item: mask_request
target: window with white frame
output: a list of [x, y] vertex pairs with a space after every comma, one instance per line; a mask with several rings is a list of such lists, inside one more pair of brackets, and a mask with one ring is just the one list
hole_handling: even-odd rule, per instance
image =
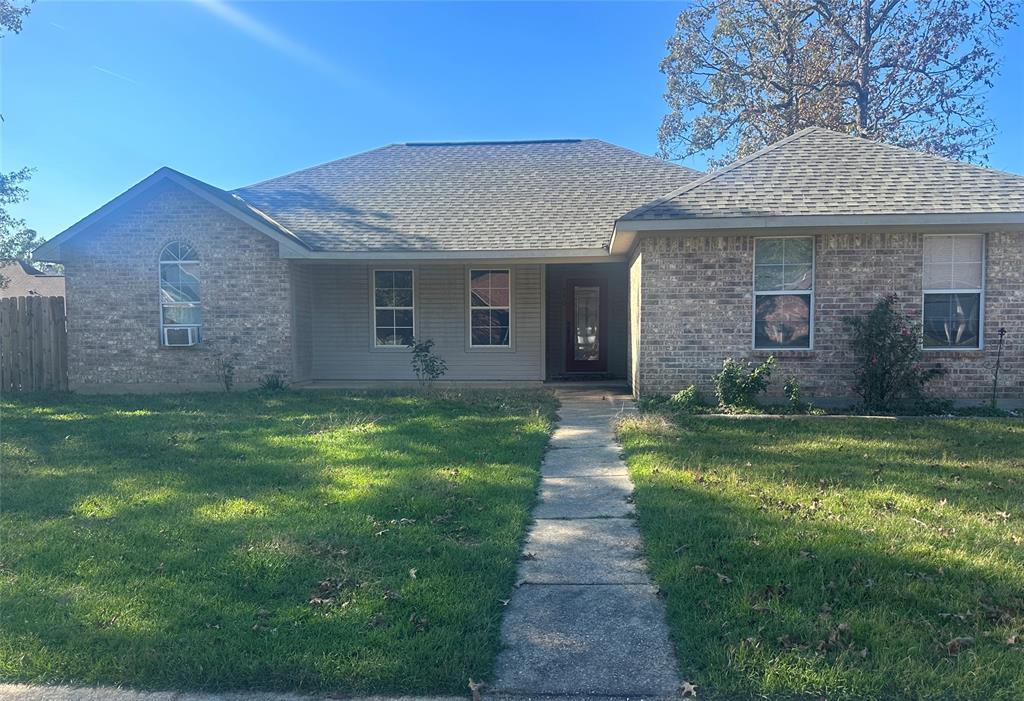
[[168, 347], [185, 347], [198, 345], [202, 321], [202, 313], [200, 295], [199, 257], [192, 245], [181, 242], [173, 242], [164, 247], [159, 258], [161, 344]]
[[470, 347], [503, 347], [507, 348], [511, 346], [511, 277], [509, 269], [470, 269], [469, 274], [470, 312]]
[[981, 347], [981, 334], [983, 314], [984, 258], [985, 239], [983, 235], [928, 235], [924, 237], [923, 296], [923, 346], [928, 349], [976, 349]]
[[810, 236], [755, 238], [754, 267], [754, 349], [809, 349], [811, 345], [813, 316], [814, 272], [814, 238]]
[[403, 347], [412, 344], [414, 336], [414, 290], [412, 270], [375, 270], [373, 276], [375, 347]]

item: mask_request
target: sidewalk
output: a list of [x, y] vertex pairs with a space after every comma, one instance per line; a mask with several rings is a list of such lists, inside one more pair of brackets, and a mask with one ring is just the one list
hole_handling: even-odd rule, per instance
[[613, 697], [666, 697], [676, 695], [679, 682], [663, 609], [640, 554], [641, 542], [629, 497], [633, 488], [614, 437], [614, 423], [620, 415], [634, 411], [630, 397], [608, 390], [560, 389], [561, 418], [542, 466], [541, 500], [534, 513], [536, 522], [528, 534], [519, 576], [520, 584], [507, 608], [502, 630], [504, 648], [498, 659], [496, 680], [488, 691], [497, 696], [595, 695]]

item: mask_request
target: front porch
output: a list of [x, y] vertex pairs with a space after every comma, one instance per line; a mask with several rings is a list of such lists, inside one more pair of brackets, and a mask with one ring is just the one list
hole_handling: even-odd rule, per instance
[[[488, 261], [480, 263], [293, 263], [291, 267], [293, 383], [324, 386], [392, 386], [415, 381], [406, 344], [412, 338], [435, 341], [434, 351], [444, 359], [448, 369], [442, 381], [487, 386], [518, 386], [548, 382], [614, 382], [620, 386], [627, 376], [628, 312], [628, 272], [623, 262], [579, 263], [507, 262]], [[379, 279], [389, 280], [390, 287], [380, 289]]]

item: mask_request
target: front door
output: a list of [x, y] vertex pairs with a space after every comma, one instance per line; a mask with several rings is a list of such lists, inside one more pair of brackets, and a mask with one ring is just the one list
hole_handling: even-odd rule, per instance
[[569, 279], [567, 283], [567, 344], [566, 371], [571, 372], [605, 372], [607, 368], [607, 297], [605, 280], [596, 279]]

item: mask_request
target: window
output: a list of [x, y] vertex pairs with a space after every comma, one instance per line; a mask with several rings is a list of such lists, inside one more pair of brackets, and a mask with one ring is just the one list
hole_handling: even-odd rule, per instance
[[198, 344], [202, 320], [202, 311], [200, 301], [199, 261], [197, 253], [188, 243], [174, 242], [167, 245], [161, 253], [159, 261], [160, 291], [161, 344], [171, 347], [193, 346]]
[[490, 269], [486, 270], [470, 270], [470, 347], [511, 347], [510, 325], [511, 321], [511, 302], [510, 269]]
[[754, 349], [809, 349], [811, 345], [813, 316], [814, 268], [814, 237], [755, 238], [754, 293]]
[[414, 290], [412, 270], [375, 270], [373, 275], [375, 347], [405, 347], [412, 343], [414, 336]]
[[980, 348], [983, 311], [983, 279], [984, 235], [930, 235], [924, 237], [923, 306], [923, 346], [929, 349]]

